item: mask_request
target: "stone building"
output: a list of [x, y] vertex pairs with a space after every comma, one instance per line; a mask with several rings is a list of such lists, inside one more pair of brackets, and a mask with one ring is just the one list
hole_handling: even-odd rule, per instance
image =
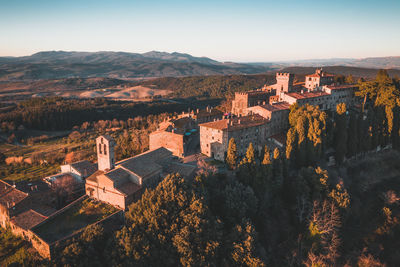
[[287, 93], [282, 95], [282, 101], [287, 103], [291, 105], [296, 103], [300, 106], [307, 104], [318, 106], [322, 109], [326, 109], [328, 103], [330, 98], [329, 94], [322, 91], [312, 91], [310, 92], [302, 90], [303, 91], [297, 92]]
[[149, 134], [149, 149], [154, 150], [158, 148], [163, 147], [171, 151], [174, 156], [180, 157], [184, 157], [186, 152], [187, 144], [191, 139], [194, 135], [197, 130], [197, 125], [194, 119], [190, 116], [186, 117], [183, 117], [162, 122], [157, 130]]
[[335, 75], [327, 73], [321, 69], [317, 69], [314, 74], [308, 75], [305, 76], [305, 88], [309, 90], [317, 90], [324, 85], [329, 85], [334, 83], [334, 79]]
[[98, 169], [97, 164], [95, 164], [87, 160], [83, 160], [69, 164], [61, 165], [61, 173], [67, 173], [72, 175], [81, 180], [83, 180], [93, 174]]
[[275, 95], [275, 91], [270, 91], [256, 90], [254, 91], [241, 92], [237, 92], [236, 91], [234, 100], [232, 102], [232, 114], [239, 116], [242, 115], [246, 115], [247, 111], [246, 111], [248, 107], [249, 107], [266, 104], [269, 103], [269, 97]]
[[269, 120], [268, 126], [268, 133], [271, 135], [275, 135], [281, 133], [289, 128], [288, 116], [290, 111], [290, 104], [284, 102], [276, 103], [258, 106], [251, 107], [247, 109], [248, 114], [257, 114]]
[[[172, 152], [164, 147], [161, 147], [156, 149], [147, 151], [138, 155], [115, 163], [111, 169], [100, 168], [99, 162], [99, 170], [86, 179], [85, 190], [88, 196], [113, 205], [125, 210], [129, 204], [137, 200], [141, 195], [145, 188], [152, 187], [158, 184], [161, 179], [174, 170], [180, 169], [181, 175], [188, 176], [194, 173], [195, 167], [184, 164], [179, 164], [173, 161]], [[98, 149], [98, 156], [104, 157], [104, 154], [99, 155], [100, 151]], [[108, 153], [109, 158], [115, 156]], [[112, 162], [112, 160], [105, 160], [105, 162]], [[102, 135], [96, 140], [101, 140]], [[109, 138], [110, 142], [113, 139]]]
[[194, 113], [193, 111], [193, 117], [195, 120], [197, 125], [198, 124], [199, 124], [216, 120], [221, 120], [224, 115], [225, 114], [221, 111], [215, 108], [206, 107], [208, 108], [202, 110], [198, 110]]
[[270, 134], [268, 126], [268, 120], [257, 114], [222, 120], [200, 124], [200, 143], [201, 153], [222, 161], [225, 159], [228, 148], [229, 139], [234, 138], [236, 142], [238, 154], [243, 155], [245, 154], [249, 144], [251, 142], [256, 150], [261, 151], [262, 148], [267, 138]]
[[29, 202], [28, 194], [7, 183], [4, 181], [0, 180], [0, 225], [5, 228], [6, 228], [9, 223], [11, 218], [23, 212], [27, 209]]

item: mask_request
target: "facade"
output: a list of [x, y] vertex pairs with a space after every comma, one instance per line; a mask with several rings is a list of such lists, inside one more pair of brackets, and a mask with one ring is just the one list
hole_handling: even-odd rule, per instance
[[97, 164], [92, 163], [86, 160], [82, 160], [82, 161], [75, 162], [70, 164], [61, 165], [61, 173], [69, 173], [82, 180], [88, 177], [94, 173], [98, 168], [97, 169]]
[[[173, 161], [173, 153], [169, 150], [163, 147], [150, 150], [138, 155], [115, 163], [112, 169], [98, 170], [86, 179], [85, 188], [86, 195], [93, 198], [110, 204], [124, 210], [127, 209], [128, 205], [140, 198], [143, 191], [147, 188], [156, 186], [160, 180], [170, 173], [174, 172], [178, 172], [182, 175], [189, 176], [194, 173], [196, 167], [178, 163]], [[113, 157], [113, 155], [108, 154], [109, 157]], [[96, 140], [101, 140], [101, 136]], [[106, 160], [106, 162], [111, 162], [111, 160]]]
[[8, 226], [11, 218], [25, 211], [27, 206], [29, 202], [28, 194], [5, 182], [0, 179], [0, 225], [5, 228]]
[[[300, 106], [307, 104], [317, 106], [323, 110], [335, 110], [338, 103], [345, 103], [349, 106], [354, 105], [354, 92], [356, 88], [354, 85], [334, 85], [334, 75], [326, 73], [321, 69], [317, 69], [315, 73], [306, 76], [304, 83], [294, 83], [294, 75], [287, 73], [277, 73], [276, 76], [277, 83], [269, 86], [264, 86], [262, 90], [251, 91], [242, 93], [235, 93], [235, 98], [232, 102], [232, 113], [239, 117], [232, 119], [224, 119], [220, 121], [205, 123], [200, 125], [200, 142], [201, 152], [206, 155], [220, 160], [224, 160], [230, 138], [234, 137], [237, 143], [239, 154], [243, 154], [246, 150], [249, 143], [252, 142], [256, 149], [262, 146], [268, 138], [276, 140], [281, 140], [276, 142], [280, 146], [284, 144], [279, 135], [289, 127], [288, 118], [291, 105], [296, 104]], [[256, 120], [249, 124], [243, 123], [249, 119], [249, 116], [260, 116], [264, 121], [259, 124], [255, 123]], [[239, 128], [235, 125], [242, 125]]]
[[245, 154], [249, 144], [251, 142], [256, 150], [261, 151], [262, 148], [267, 138], [270, 134], [268, 126], [267, 127], [269, 121], [263, 117], [257, 114], [250, 115], [236, 118], [222, 120], [200, 124], [200, 143], [201, 153], [222, 161], [225, 159], [228, 148], [229, 139], [234, 138], [236, 142], [238, 154], [243, 155]]
[[258, 106], [248, 108], [248, 114], [257, 114], [269, 120], [267, 127], [268, 127], [268, 133], [271, 135], [275, 135], [281, 133], [289, 128], [288, 116], [290, 111], [290, 104], [284, 102], [276, 103]]
[[241, 92], [237, 92], [236, 91], [234, 100], [232, 102], [232, 114], [239, 116], [243, 115], [242, 116], [247, 114], [247, 108], [250, 107], [264, 104], [269, 103], [269, 98], [275, 94], [275, 91], [254, 90], [256, 91]]
[[325, 72], [321, 69], [317, 69], [315, 73], [310, 75], [305, 76], [305, 88], [309, 90], [318, 90], [321, 86], [325, 85], [329, 85], [334, 83], [334, 75]]
[[[151, 150], [136, 156], [116, 163], [111, 170], [106, 169], [102, 170], [100, 169], [96, 172], [86, 179], [85, 188], [86, 194], [91, 197], [118, 207], [124, 210], [126, 209], [128, 205], [139, 198], [144, 188], [149, 187], [157, 183], [162, 176], [163, 164], [171, 158], [172, 154], [170, 151], [164, 148], [159, 148], [155, 150]], [[98, 156], [104, 157], [104, 154], [100, 155], [98, 149]], [[115, 155], [107, 155], [111, 158]], [[106, 160], [106, 162], [113, 162], [110, 160]], [[96, 140], [101, 140], [101, 136]]]
[[174, 156], [183, 157], [185, 154], [185, 146], [186, 142], [184, 134], [180, 133], [176, 133], [175, 131], [169, 131], [163, 130], [165, 131], [158, 131], [152, 132], [149, 136], [149, 149], [152, 150], [162, 147], [166, 148], [172, 152]]

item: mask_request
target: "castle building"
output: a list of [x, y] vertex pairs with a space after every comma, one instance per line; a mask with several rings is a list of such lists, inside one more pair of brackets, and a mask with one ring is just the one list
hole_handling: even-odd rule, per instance
[[[355, 103], [354, 92], [357, 86], [351, 85], [334, 85], [334, 75], [325, 72], [321, 69], [317, 69], [315, 73], [306, 76], [304, 83], [294, 83], [294, 75], [287, 73], [276, 73], [276, 84], [265, 86], [260, 90], [235, 93], [235, 97], [232, 103], [232, 113], [239, 117], [229, 120], [224, 120], [206, 123], [200, 125], [200, 142], [201, 152], [206, 155], [220, 160], [224, 160], [230, 138], [234, 137], [237, 142], [239, 141], [238, 150], [240, 154], [244, 154], [249, 143], [252, 142], [256, 149], [263, 146], [268, 139], [281, 134], [289, 128], [288, 117], [291, 105], [296, 104], [301, 106], [307, 104], [317, 106], [321, 109], [335, 111], [337, 103], [345, 103], [349, 106]], [[249, 119], [252, 115], [254, 119]], [[255, 120], [254, 116], [259, 116]]]
[[267, 127], [268, 127], [268, 131], [269, 136], [278, 134], [289, 128], [288, 116], [290, 111], [290, 104], [284, 102], [275, 103], [251, 107], [247, 109], [248, 114], [257, 114], [263, 117], [269, 121]]
[[334, 77], [335, 75], [327, 73], [321, 69], [317, 69], [314, 74], [308, 75], [305, 76], [305, 88], [309, 90], [317, 90], [324, 85], [329, 85], [334, 83]]
[[256, 150], [260, 151], [265, 143], [266, 139], [270, 134], [268, 124], [269, 120], [257, 114], [222, 120], [200, 124], [200, 145], [201, 153], [222, 161], [225, 159], [228, 148], [229, 139], [234, 138], [236, 142], [238, 155], [243, 155], [245, 154], [249, 144], [251, 142]]
[[253, 91], [241, 92], [237, 92], [236, 91], [234, 100], [232, 102], [232, 114], [234, 114], [238, 116], [240, 115], [244, 115], [247, 113], [246, 111], [248, 107], [269, 103], [269, 97], [274, 95], [275, 93], [276, 92], [259, 90], [255, 90]]

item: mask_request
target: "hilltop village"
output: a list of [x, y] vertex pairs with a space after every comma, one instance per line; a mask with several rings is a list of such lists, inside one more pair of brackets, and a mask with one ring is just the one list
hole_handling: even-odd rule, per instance
[[[13, 233], [29, 241], [39, 254], [46, 258], [52, 258], [56, 247], [62, 246], [69, 240], [81, 234], [84, 228], [90, 225], [99, 224], [110, 230], [122, 228], [124, 222], [123, 215], [131, 203], [137, 201], [147, 188], [154, 188], [167, 174], [178, 173], [185, 177], [193, 177], [198, 169], [196, 162], [200, 159], [224, 161], [227, 155], [229, 139], [236, 139], [238, 155], [244, 155], [251, 142], [257, 152], [261, 152], [265, 144], [282, 150], [286, 143], [286, 133], [289, 127], [288, 117], [292, 106], [310, 104], [328, 112], [335, 110], [338, 103], [345, 103], [349, 108], [357, 103], [354, 96], [355, 85], [338, 85], [334, 83], [334, 75], [325, 72], [321, 69], [317, 69], [314, 74], [307, 75], [304, 82], [295, 83], [293, 73], [276, 73], [276, 84], [262, 87], [258, 90], [235, 93], [231, 111], [225, 113], [215, 108], [208, 107], [204, 110], [192, 110], [160, 123], [157, 130], [149, 134], [149, 150], [138, 155], [117, 162], [114, 155], [115, 143], [112, 137], [105, 135], [98, 136], [96, 142], [97, 162], [93, 163], [86, 160], [62, 165], [59, 173], [46, 177], [39, 181], [10, 184], [0, 180], [0, 225], [11, 229]], [[53, 187], [71, 192], [68, 206], [57, 208], [57, 199], [51, 192]], [[64, 223], [78, 211], [80, 216], [74, 225]]]

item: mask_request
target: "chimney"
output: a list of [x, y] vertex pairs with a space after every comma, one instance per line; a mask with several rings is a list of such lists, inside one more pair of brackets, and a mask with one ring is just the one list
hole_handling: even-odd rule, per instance
[[304, 94], [304, 90], [301, 90], [301, 94]]
[[241, 122], [240, 118], [238, 121], [238, 124], [242, 123]]

